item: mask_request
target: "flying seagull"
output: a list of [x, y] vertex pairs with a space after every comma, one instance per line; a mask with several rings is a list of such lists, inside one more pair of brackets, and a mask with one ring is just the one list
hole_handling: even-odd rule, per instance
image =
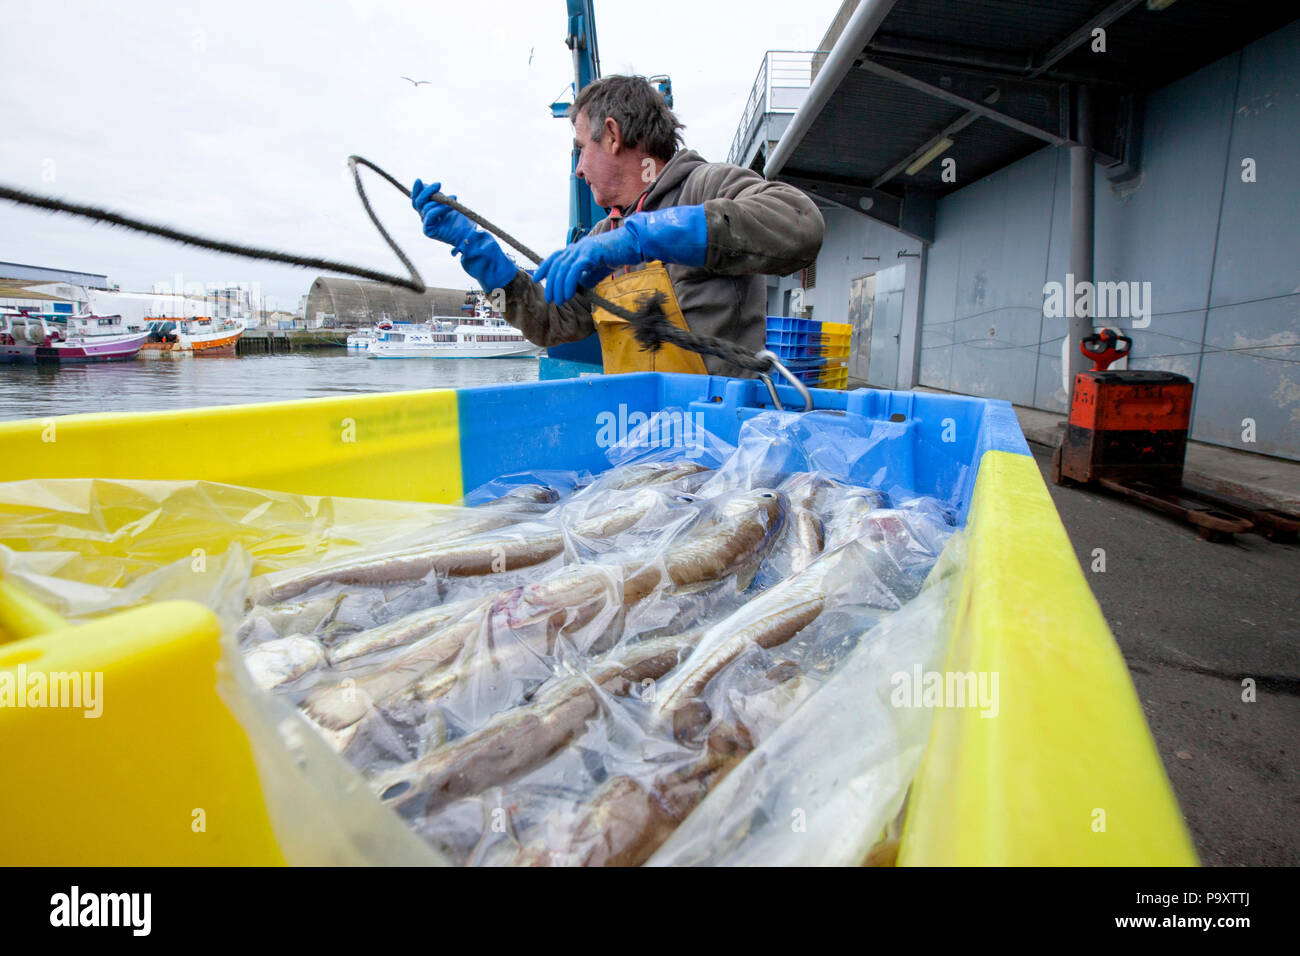
[[401, 78], [410, 82], [416, 87], [423, 84], [430, 84], [432, 81], [424, 81], [422, 80], [418, 81], [406, 76], [402, 76]]

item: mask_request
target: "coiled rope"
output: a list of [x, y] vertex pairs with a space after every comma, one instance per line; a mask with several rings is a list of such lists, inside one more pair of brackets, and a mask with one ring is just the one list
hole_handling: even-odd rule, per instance
[[[216, 239], [131, 217], [93, 205], [72, 203], [0, 184], [0, 198], [19, 204], [94, 220], [188, 245], [246, 258], [332, 272], [385, 283], [423, 294], [427, 288], [410, 259], [387, 231], [370, 204], [358, 167], [367, 167], [409, 198], [412, 191], [383, 169], [357, 154], [347, 158], [356, 190], [369, 219], [409, 274], [404, 277], [329, 259], [295, 254]], [[722, 338], [697, 334], [674, 326], [664, 313], [662, 294], [650, 294], [634, 309], [625, 308], [583, 288], [577, 297], [589, 307], [601, 307], [632, 325], [637, 340], [645, 350], [654, 351], [667, 344], [698, 353], [712, 355], [754, 373], [765, 373], [773, 368], [773, 360]], [[456, 200], [439, 192], [431, 199], [449, 206], [535, 263], [543, 261], [539, 255], [506, 232]]]

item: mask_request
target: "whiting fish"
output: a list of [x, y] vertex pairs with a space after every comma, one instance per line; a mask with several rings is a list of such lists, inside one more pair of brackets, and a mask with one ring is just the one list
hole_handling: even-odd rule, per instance
[[308, 637], [296, 635], [268, 641], [246, 650], [243, 655], [244, 663], [256, 684], [266, 690], [270, 690], [298, 679], [309, 672], [325, 665], [325, 653], [323, 647], [315, 640]]
[[479, 729], [432, 752], [423, 758], [376, 777], [372, 786], [383, 802], [396, 809], [432, 812], [456, 800], [502, 785], [545, 763], [585, 729], [588, 722], [599, 714], [601, 692], [624, 697], [646, 679], [657, 679], [675, 667], [697, 637], [697, 631], [682, 635], [655, 639], [615, 651], [592, 663], [585, 674], [559, 679], [538, 693], [531, 704], [502, 712]]
[[803, 571], [763, 592], [733, 613], [708, 629], [687, 661], [661, 684], [654, 710], [655, 718], [662, 723], [672, 723], [676, 736], [684, 737], [697, 728], [701, 717], [701, 708], [694, 706], [711, 680], [752, 645], [768, 649], [784, 644], [819, 617], [826, 606], [828, 577], [845, 563], [859, 560], [861, 556], [849, 549], [823, 554]]

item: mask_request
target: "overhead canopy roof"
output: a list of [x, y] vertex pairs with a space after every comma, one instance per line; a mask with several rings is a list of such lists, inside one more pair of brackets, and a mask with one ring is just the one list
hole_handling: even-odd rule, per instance
[[[1296, 5], [1240, 0], [1113, 0], [847, 0], [820, 49], [827, 50], [803, 107], [766, 161], [766, 174], [801, 186], [825, 202], [848, 206], [925, 239], [932, 239], [934, 200], [1047, 145], [1065, 145], [1089, 138], [1099, 161], [1120, 178], [1135, 172], [1143, 96], [1275, 30], [1300, 15]], [[944, 181], [941, 157], [957, 160], [957, 181]], [[1080, 130], [1077, 120], [1080, 98], [1088, 104], [1089, 130]], [[1099, 42], [1095, 30], [1104, 30], [1104, 52], [1092, 49]], [[928, 152], [933, 158], [908, 173]], [[953, 144], [936, 153], [944, 138]]]

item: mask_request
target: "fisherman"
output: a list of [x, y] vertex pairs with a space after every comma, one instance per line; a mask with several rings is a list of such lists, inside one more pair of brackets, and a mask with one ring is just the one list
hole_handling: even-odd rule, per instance
[[663, 293], [665, 315], [677, 327], [727, 340], [756, 352], [764, 347], [767, 275], [787, 275], [814, 262], [824, 235], [824, 222], [816, 205], [796, 187], [764, 179], [750, 168], [707, 162], [694, 150], [682, 148], [681, 124], [660, 93], [642, 76], [609, 75], [584, 87], [569, 110], [580, 155], [576, 174], [589, 184], [596, 203], [610, 211], [586, 236], [547, 257], [531, 275], [515, 266], [489, 234], [476, 228], [465, 216], [430, 198], [441, 186], [415, 183], [411, 200], [423, 219], [425, 235], [451, 245], [466, 272], [488, 292], [504, 290], [504, 317], [537, 346], [576, 342], [598, 331], [606, 373], [656, 370], [743, 377], [754, 375], [731, 362], [666, 345], [653, 352], [642, 350], [626, 320], [574, 298], [580, 286], [626, 308], [635, 309], [653, 292]]

